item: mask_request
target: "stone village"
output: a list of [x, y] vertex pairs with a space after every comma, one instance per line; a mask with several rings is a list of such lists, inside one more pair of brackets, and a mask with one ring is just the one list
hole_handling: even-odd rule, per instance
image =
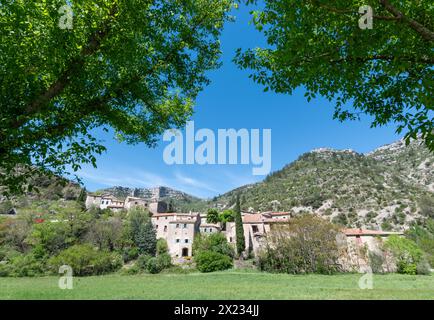
[[[169, 252], [174, 262], [182, 262], [191, 259], [194, 238], [198, 234], [210, 234], [219, 232], [224, 234], [228, 242], [235, 246], [236, 238], [235, 222], [227, 222], [223, 224], [208, 223], [206, 213], [190, 213], [169, 212], [169, 207], [165, 202], [154, 199], [147, 199], [129, 196], [124, 200], [120, 200], [109, 194], [88, 194], [86, 201], [86, 208], [97, 207], [101, 209], [108, 209], [118, 212], [123, 210], [127, 211], [135, 207], [145, 208], [149, 211], [152, 223], [155, 227], [157, 239], [165, 239], [168, 245]], [[270, 231], [274, 225], [286, 223], [291, 219], [291, 212], [269, 212], [255, 213], [241, 212], [244, 232], [246, 251], [255, 254], [260, 250], [262, 240]], [[367, 266], [367, 262], [357, 254], [362, 247], [366, 247], [370, 250], [376, 250], [378, 245], [377, 238], [384, 238], [394, 234], [401, 234], [396, 232], [388, 232], [376, 230], [354, 229], [343, 229], [337, 241], [347, 248], [351, 265], [363, 271]]]

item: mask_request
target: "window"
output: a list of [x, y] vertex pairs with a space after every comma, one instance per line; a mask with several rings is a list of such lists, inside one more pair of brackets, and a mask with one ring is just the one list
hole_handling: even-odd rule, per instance
[[159, 226], [157, 224], [155, 227], [157, 231]]
[[184, 241], [185, 243], [189, 243], [189, 239], [185, 239]]
[[180, 239], [176, 239], [176, 243], [179, 243], [180, 241]]
[[184, 223], [183, 228], [187, 228], [187, 224], [185, 224]]
[[231, 236], [229, 242], [233, 242], [233, 238]]
[[176, 228], [179, 228], [180, 226], [180, 224], [176, 224]]
[[167, 226], [164, 226], [164, 232], [167, 232]]
[[258, 226], [254, 225], [252, 227], [252, 231], [255, 233], [259, 231]]

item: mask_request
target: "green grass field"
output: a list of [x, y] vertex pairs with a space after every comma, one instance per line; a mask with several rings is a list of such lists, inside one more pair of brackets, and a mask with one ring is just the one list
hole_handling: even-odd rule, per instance
[[121, 275], [114, 275], [80, 278], [74, 278], [74, 288], [70, 290], [62, 290], [58, 288], [58, 277], [28, 278], [0, 278], [0, 299], [179, 299], [183, 300], [198, 299], [215, 299], [219, 300], [242, 299], [412, 299], [434, 299], [434, 276], [410, 276], [394, 274], [382, 275], [374, 275], [373, 289], [360, 290], [358, 286], [360, 275], [356, 274], [346, 274], [329, 276], [315, 275], [289, 275], [248, 272], [229, 271], [209, 274], [170, 274], [125, 276]]

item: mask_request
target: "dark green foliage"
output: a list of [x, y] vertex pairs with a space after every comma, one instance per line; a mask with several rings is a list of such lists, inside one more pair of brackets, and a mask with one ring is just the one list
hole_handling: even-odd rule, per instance
[[[0, 166], [7, 174], [0, 174], [0, 185], [8, 186], [11, 192], [22, 191], [30, 174], [19, 168], [39, 169], [51, 168], [56, 174], [62, 174], [70, 168], [74, 171], [80, 170], [82, 164], [96, 165], [96, 155], [106, 150], [94, 136], [94, 129], [100, 127], [105, 130], [112, 127], [118, 140], [130, 143], [143, 142], [152, 147], [165, 129], [182, 127], [191, 115], [194, 102], [198, 94], [209, 82], [206, 72], [219, 66], [220, 47], [219, 36], [225, 22], [230, 19], [228, 14], [233, 4], [230, 0], [185, 1], [161, 0], [150, 2], [146, 0], [126, 1], [99, 0], [95, 1], [68, 1], [58, 0], [35, 2], [17, 1], [2, 1], [0, 20], [2, 40], [0, 46]], [[59, 21], [62, 17], [58, 10], [66, 4], [70, 4], [73, 11], [73, 26], [72, 30], [59, 28]]]
[[208, 209], [207, 216], [207, 221], [210, 223], [218, 223], [220, 221], [219, 217], [219, 213], [217, 209], [211, 208], [212, 209]]
[[14, 255], [10, 257], [6, 264], [0, 264], [0, 276], [21, 277], [29, 277], [40, 276], [44, 275], [45, 270], [45, 266], [43, 262], [36, 257], [31, 253], [29, 254], [22, 254]]
[[121, 248], [122, 240], [123, 224], [122, 220], [118, 218], [111, 217], [106, 219], [103, 218], [96, 221], [91, 226], [87, 237], [91, 243], [95, 244], [101, 250], [107, 250], [111, 251]]
[[129, 247], [125, 248], [124, 249], [122, 255], [123, 261], [126, 263], [138, 258], [139, 256], [139, 251], [137, 247], [127, 248]]
[[[239, 67], [252, 70], [250, 77], [257, 83], [264, 86], [264, 91], [272, 90], [277, 93], [292, 94], [296, 88], [303, 87], [306, 91], [305, 96], [308, 101], [322, 95], [335, 105], [334, 117], [340, 121], [358, 119], [361, 113], [373, 116], [372, 126], [380, 126], [390, 123], [396, 124], [398, 133], [405, 129], [407, 139], [415, 139], [419, 133], [429, 148], [434, 151], [434, 140], [432, 112], [434, 106], [432, 80], [434, 76], [432, 48], [434, 40], [434, 10], [429, 1], [377, 1], [361, 2], [357, 0], [332, 0], [310, 1], [288, 0], [266, 0], [257, 11], [252, 12], [253, 24], [258, 31], [263, 32], [267, 40], [264, 46], [237, 52], [235, 60]], [[375, 13], [373, 29], [364, 30], [359, 28], [359, 9], [361, 5], [370, 5]]]
[[156, 274], [161, 272], [163, 270], [171, 267], [172, 266], [170, 254], [164, 253], [156, 257], [149, 257], [146, 261], [146, 271], [152, 274]]
[[198, 270], [202, 272], [211, 272], [220, 271], [224, 270], [229, 269], [233, 266], [231, 258], [225, 255], [212, 251], [199, 251], [195, 256], [195, 260]]
[[333, 218], [333, 223], [338, 224], [343, 226], [347, 226], [348, 224], [348, 220], [347, 215], [343, 213], [339, 213], [336, 217]]
[[138, 256], [137, 262], [136, 262], [140, 269], [142, 270], [146, 270], [148, 261], [152, 258], [152, 256], [145, 254]]
[[428, 263], [432, 266], [434, 266], [434, 219], [428, 219], [423, 226], [415, 226], [408, 230], [406, 234], [407, 237], [415, 242], [424, 252], [426, 256]]
[[232, 247], [228, 242], [224, 234], [220, 233], [215, 233], [208, 235], [196, 235], [193, 244], [193, 254], [196, 255], [196, 253], [203, 251], [211, 251], [215, 252], [232, 257], [234, 256], [234, 251]]
[[60, 266], [67, 265], [71, 267], [73, 271], [73, 275], [78, 276], [100, 275], [118, 270], [122, 265], [122, 259], [118, 254], [95, 250], [91, 245], [85, 244], [87, 245], [75, 245], [63, 251], [58, 255], [52, 258], [48, 261], [48, 265], [53, 273], [57, 273]]
[[243, 225], [241, 211], [240, 198], [239, 193], [236, 198], [236, 203], [234, 211], [234, 218], [236, 230], [236, 242], [237, 254], [240, 256], [245, 249], [245, 242]]
[[234, 215], [235, 215], [233, 210], [225, 210], [219, 214], [219, 220], [223, 223], [230, 222], [234, 222]]
[[129, 230], [130, 236], [134, 244], [139, 250], [140, 254], [147, 254], [155, 256], [156, 252], [157, 241], [156, 236], [156, 232], [150, 220], [148, 212], [144, 210], [138, 209], [134, 209], [129, 212]]
[[156, 256], [157, 246], [156, 231], [154, 227], [150, 221], [149, 222], [141, 226], [136, 238], [135, 241], [140, 253], [143, 254], [147, 254], [152, 256]]
[[146, 270], [150, 273], [152, 274], [156, 274], [162, 271], [162, 269], [156, 257], [151, 257], [147, 262], [146, 266]]
[[159, 266], [161, 269], [162, 270], [169, 268], [172, 266], [172, 260], [171, 256], [167, 253], [161, 253], [163, 254], [159, 254], [156, 258], [157, 258], [157, 262]]

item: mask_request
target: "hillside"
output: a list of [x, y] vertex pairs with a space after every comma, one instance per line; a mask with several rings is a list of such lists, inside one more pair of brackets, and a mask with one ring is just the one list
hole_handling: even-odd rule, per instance
[[37, 175], [29, 181], [35, 189], [22, 195], [13, 196], [8, 200], [4, 195], [0, 194], [0, 214], [27, 213], [35, 215], [46, 214], [46, 213], [55, 214], [68, 209], [76, 209], [80, 208], [79, 199], [81, 195], [83, 199], [85, 191], [76, 183], [54, 176]]
[[124, 199], [129, 196], [139, 197], [159, 201], [165, 201], [172, 205], [173, 208], [177, 211], [202, 211], [206, 209], [207, 203], [206, 201], [181, 191], [176, 190], [168, 187], [160, 186], [152, 188], [133, 188], [117, 186], [115, 187], [99, 190], [96, 193], [103, 194], [110, 194], [120, 199]]
[[407, 147], [403, 141], [399, 141], [366, 154], [360, 154], [350, 150], [317, 149], [302, 155], [295, 161], [267, 177], [263, 182], [239, 188], [214, 199], [211, 205], [223, 208], [232, 207], [236, 193], [240, 193], [243, 209], [250, 212], [270, 210], [290, 211], [296, 214], [302, 212], [315, 213], [329, 217], [332, 221], [350, 226], [402, 230], [409, 226], [412, 222], [424, 219], [428, 216], [434, 216], [434, 155], [429, 153], [425, 147], [414, 141]]

